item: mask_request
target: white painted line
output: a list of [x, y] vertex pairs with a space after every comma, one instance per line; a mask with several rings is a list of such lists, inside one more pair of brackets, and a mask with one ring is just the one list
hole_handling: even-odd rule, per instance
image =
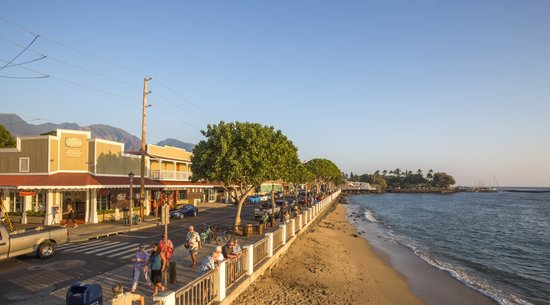
[[132, 245], [122, 246], [122, 247], [107, 251], [99, 253], [96, 253], [96, 255], [102, 256], [106, 254], [112, 253], [118, 251], [119, 251], [130, 248], [136, 248], [136, 252], [137, 250], [138, 244], [130, 244]]
[[113, 243], [110, 241], [105, 241], [91, 245], [88, 245], [80, 247], [77, 249], [76, 250], [74, 249], [68, 250], [71, 252], [81, 252], [89, 250], [97, 247], [101, 247], [107, 244]]
[[[126, 251], [122, 251], [122, 253], [119, 252], [119, 253], [112, 254], [106, 257], [113, 257], [126, 254], [128, 251], [127, 249]], [[138, 246], [139, 248], [139, 244], [133, 244], [132, 247], [133, 245], [136, 249], [134, 253], [134, 255], [137, 251]], [[121, 251], [123, 249], [130, 248], [130, 246], [126, 246], [121, 249], [117, 249], [114, 251], [118, 250]], [[113, 250], [112, 252], [114, 252]]]
[[103, 250], [109, 249], [115, 247], [117, 247], [128, 244], [128, 242], [124, 242], [120, 243], [116, 243], [112, 245], [105, 247], [103, 247], [99, 249], [91, 250], [93, 251], [84, 252], [84, 254], [90, 254], [102, 251]]
[[123, 260], [131, 258], [135, 256], [135, 253], [125, 256], [117, 258]]
[[97, 243], [102, 242], [101, 240], [97, 240], [95, 241], [83, 243], [72, 243], [64, 244], [60, 246], [56, 247], [56, 249], [63, 249], [74, 248], [79, 247], [85, 245], [89, 245]]

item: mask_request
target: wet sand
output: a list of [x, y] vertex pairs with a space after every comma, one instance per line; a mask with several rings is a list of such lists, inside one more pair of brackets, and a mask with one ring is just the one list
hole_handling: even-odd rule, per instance
[[375, 252], [371, 247], [368, 242], [357, 234], [354, 227], [348, 221], [345, 208], [340, 205], [311, 232], [300, 238], [272, 270], [270, 275], [266, 274], [252, 284], [233, 304], [267, 304], [271, 305], [280, 304], [403, 304], [417, 305], [426, 303], [411, 292], [409, 283]]

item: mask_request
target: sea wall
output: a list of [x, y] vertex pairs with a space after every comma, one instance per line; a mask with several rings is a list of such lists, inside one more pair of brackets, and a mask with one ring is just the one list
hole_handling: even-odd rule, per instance
[[154, 298], [155, 304], [171, 305], [214, 304], [226, 305], [230, 304], [259, 277], [271, 268], [288, 250], [297, 239], [313, 227], [331, 211], [337, 201], [340, 191], [338, 190], [321, 201], [316, 205], [305, 210], [297, 217], [291, 220], [285, 225], [280, 225], [278, 229], [273, 232], [267, 233], [264, 238], [254, 244], [244, 245], [243, 254], [240, 259], [223, 262], [217, 269], [209, 272], [189, 283], [177, 291], [168, 293], [160, 293]]

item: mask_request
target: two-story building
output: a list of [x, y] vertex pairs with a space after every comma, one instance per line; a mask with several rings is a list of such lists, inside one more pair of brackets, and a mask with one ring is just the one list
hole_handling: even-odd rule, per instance
[[[133, 188], [134, 206], [139, 207], [141, 157], [139, 152], [125, 152], [123, 143], [115, 142], [91, 137], [91, 132], [59, 129], [55, 135], [49, 135], [18, 137], [16, 148], [0, 148], [0, 199], [7, 211], [20, 215], [24, 223], [26, 211], [44, 215], [43, 223], [47, 225], [59, 223], [61, 218], [59, 213], [66, 210], [68, 203], [73, 204], [78, 222], [91, 223], [99, 223], [102, 211], [126, 208], [130, 206], [130, 188]], [[144, 176], [144, 208], [147, 216], [163, 197], [171, 205], [183, 203], [194, 203], [198, 200], [214, 201], [224, 195], [219, 193], [220, 188], [212, 184], [196, 183], [191, 182], [190, 158], [191, 153], [179, 148], [153, 145], [148, 144], [146, 150], [145, 159], [146, 169]], [[130, 173], [134, 174], [133, 180], [128, 177]]]

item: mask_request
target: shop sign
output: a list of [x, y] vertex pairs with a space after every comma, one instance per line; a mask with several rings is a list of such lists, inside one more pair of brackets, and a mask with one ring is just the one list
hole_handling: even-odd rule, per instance
[[19, 194], [19, 196], [23, 197], [26, 196], [34, 196], [35, 194], [35, 192], [33, 191], [20, 191]]
[[101, 190], [100, 191], [99, 189], [98, 194], [104, 196], [109, 194], [109, 190], [103, 189]]

